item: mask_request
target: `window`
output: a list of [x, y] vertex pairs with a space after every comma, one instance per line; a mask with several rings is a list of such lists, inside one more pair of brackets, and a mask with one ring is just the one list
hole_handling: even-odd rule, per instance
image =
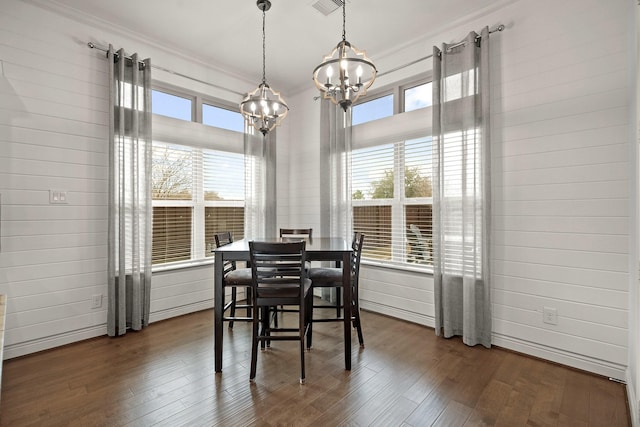
[[352, 107], [352, 125], [356, 125], [364, 123], [393, 115], [393, 102], [394, 98], [393, 94], [391, 94], [357, 104]]
[[191, 259], [191, 244], [193, 205], [193, 157], [190, 148], [158, 143], [154, 141], [152, 152], [152, 183], [153, 217], [152, 264], [156, 264], [187, 260]]
[[[152, 155], [152, 188], [153, 224], [152, 261], [153, 265], [202, 259], [213, 255], [212, 251], [215, 247], [214, 234], [223, 231], [231, 231], [234, 239], [243, 239], [244, 227], [244, 158], [241, 132], [228, 132], [242, 117], [238, 112], [208, 104], [202, 104], [199, 96], [194, 95], [193, 101], [202, 107], [202, 122], [207, 121], [208, 126], [190, 121], [185, 123], [167, 122], [163, 118], [154, 116], [154, 135]], [[176, 118], [184, 117], [187, 107], [184, 101], [190, 99], [157, 91], [153, 91], [166, 95], [154, 98], [153, 113]], [[163, 101], [156, 105], [156, 98]], [[158, 105], [160, 113], [155, 112]]]
[[402, 94], [404, 112], [397, 111], [389, 117], [362, 121], [360, 125], [354, 125], [352, 159], [352, 183], [353, 229], [366, 235], [362, 259], [389, 264], [402, 264], [428, 268], [432, 266], [432, 183], [431, 157], [430, 114], [416, 110], [430, 106], [430, 83], [421, 83], [403, 87], [397, 86], [394, 92]]
[[415, 86], [404, 89], [404, 107], [403, 111], [407, 112], [422, 108], [428, 107], [432, 105], [432, 81]]
[[432, 188], [431, 183], [431, 137], [421, 138], [352, 151], [352, 170], [353, 212], [354, 230], [362, 232], [366, 235], [363, 257], [395, 263], [414, 263], [431, 265], [430, 249]]
[[208, 125], [220, 128], [237, 131], [238, 132], [244, 132], [244, 118], [237, 112], [207, 104], [202, 104], [202, 123]]
[[156, 90], [152, 90], [152, 110], [153, 114], [158, 114], [183, 120], [190, 121], [192, 120], [193, 100], [179, 96]]

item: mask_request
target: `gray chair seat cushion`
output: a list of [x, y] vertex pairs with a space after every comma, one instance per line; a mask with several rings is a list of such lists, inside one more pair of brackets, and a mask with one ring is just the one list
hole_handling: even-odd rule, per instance
[[[264, 285], [264, 284], [259, 287], [258, 294], [258, 298], [293, 298], [299, 296], [299, 286], [285, 286], [278, 284], [269, 285], [271, 284]], [[303, 295], [307, 295], [310, 289], [312, 284], [310, 279], [304, 279]]]
[[226, 285], [240, 285], [251, 286], [252, 282], [252, 272], [250, 268], [239, 268], [232, 271], [227, 274], [224, 279]]
[[311, 268], [309, 271], [309, 278], [312, 280], [313, 284], [317, 286], [321, 284], [326, 285], [334, 284], [337, 286], [341, 286], [343, 273], [342, 268]]

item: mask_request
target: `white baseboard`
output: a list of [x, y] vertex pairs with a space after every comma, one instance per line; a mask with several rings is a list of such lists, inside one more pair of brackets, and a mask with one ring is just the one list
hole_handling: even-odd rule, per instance
[[150, 317], [149, 322], [151, 323], [195, 312], [213, 308], [214, 306], [213, 299], [207, 300], [185, 305], [183, 306], [173, 307], [169, 309], [154, 312], [150, 313]]
[[[625, 366], [585, 356], [507, 336], [493, 334], [492, 344], [500, 347], [605, 376], [625, 382], [627, 375]], [[103, 324], [79, 330], [26, 342], [4, 346], [4, 359], [9, 359], [100, 336], [107, 334], [107, 326]], [[361, 308], [367, 310], [433, 328], [435, 325], [433, 317], [369, 301], [361, 301]], [[213, 308], [213, 299], [155, 312], [150, 314], [150, 323], [175, 317], [194, 312]], [[628, 390], [630, 410], [634, 420], [638, 419], [639, 404], [631, 386]]]
[[[38, 352], [96, 337], [107, 335], [107, 325], [103, 324], [75, 331], [71, 331], [66, 333], [45, 337], [27, 342], [23, 342], [5, 346], [3, 356], [5, 360]], [[202, 310], [213, 308], [213, 299], [209, 300], [156, 312], [150, 314], [150, 323]]]
[[[517, 338], [501, 335], [493, 333], [492, 338], [492, 344], [507, 349], [553, 362], [601, 375], [624, 382], [626, 378], [626, 366], [617, 364], [602, 360], [542, 345]], [[436, 326], [434, 317], [412, 312], [374, 302], [361, 300], [360, 304], [362, 309], [368, 310], [433, 328]]]
[[636, 395], [633, 378], [630, 377], [630, 372], [627, 368], [626, 374], [627, 382], [626, 386], [627, 396], [630, 414], [631, 421], [633, 427], [640, 427], [640, 420], [639, 407], [640, 403], [638, 400], [638, 396]]
[[361, 300], [360, 305], [361, 309], [383, 314], [388, 316], [433, 328], [435, 327], [435, 321], [433, 317], [401, 309], [394, 307], [381, 304], [376, 302]]
[[597, 374], [625, 383], [626, 373], [626, 366], [555, 348], [542, 345], [517, 338], [496, 334], [492, 334], [492, 344], [504, 348], [561, 364]]
[[45, 337], [31, 341], [23, 342], [5, 346], [4, 351], [4, 360], [27, 355], [33, 353], [73, 343], [84, 340], [102, 336], [107, 334], [107, 326], [104, 324], [56, 335]]

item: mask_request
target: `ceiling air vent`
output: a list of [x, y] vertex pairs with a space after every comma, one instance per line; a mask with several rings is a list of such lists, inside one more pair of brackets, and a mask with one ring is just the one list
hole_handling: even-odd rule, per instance
[[319, 0], [313, 4], [314, 8], [326, 16], [330, 14], [339, 8], [343, 6], [342, 0]]

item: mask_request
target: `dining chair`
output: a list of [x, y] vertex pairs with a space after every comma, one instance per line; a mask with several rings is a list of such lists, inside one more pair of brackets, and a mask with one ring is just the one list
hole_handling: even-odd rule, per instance
[[[351, 319], [354, 328], [356, 328], [360, 346], [364, 347], [362, 328], [360, 317], [359, 296], [359, 275], [361, 254], [364, 240], [364, 234], [355, 231], [352, 241], [352, 250], [350, 262], [351, 280]], [[312, 288], [342, 288], [342, 278], [343, 272], [342, 268], [333, 268], [317, 267], [309, 269], [309, 277], [312, 282]], [[333, 306], [320, 306], [311, 304], [310, 321], [311, 322], [307, 338], [307, 348], [310, 349], [312, 344], [312, 330], [314, 321], [315, 322], [345, 321], [339, 314], [335, 317], [325, 318], [315, 318], [313, 312], [314, 308], [333, 308]]]
[[[261, 316], [254, 316], [253, 321], [251, 362], [250, 380], [254, 382], [257, 369], [257, 353], [258, 343], [263, 348], [273, 340], [295, 340], [300, 342], [300, 362], [301, 366], [300, 383], [305, 384], [305, 352], [304, 343], [310, 320], [309, 315], [312, 303], [311, 296], [311, 282], [307, 277], [305, 266], [305, 256], [306, 242], [302, 240], [293, 242], [261, 242], [249, 241], [252, 276], [252, 289], [254, 313], [260, 312]], [[282, 327], [271, 326], [269, 309], [278, 305], [298, 306], [298, 327], [285, 327], [284, 321]]]
[[[312, 238], [313, 232], [313, 228], [279, 228], [279, 234], [280, 238], [289, 239], [294, 239], [299, 238], [307, 240]], [[287, 308], [283, 306], [279, 306], [274, 308], [273, 319], [275, 325], [278, 326], [278, 313], [293, 312], [297, 312], [297, 309]], [[307, 263], [305, 263], [307, 270], [312, 266], [308, 261]]]
[[[253, 307], [251, 301], [252, 272], [250, 268], [237, 268], [235, 261], [231, 261], [225, 260], [223, 270], [223, 288], [231, 288], [231, 298], [223, 307], [223, 321], [229, 321], [229, 328], [233, 328], [234, 321], [253, 321], [252, 311]], [[215, 234], [214, 236], [216, 247], [227, 245], [233, 242], [232, 234], [228, 231]], [[237, 295], [237, 288], [245, 287], [246, 304], [238, 304]], [[236, 316], [236, 309], [246, 308], [246, 316]], [[229, 310], [229, 316], [224, 315]]]

